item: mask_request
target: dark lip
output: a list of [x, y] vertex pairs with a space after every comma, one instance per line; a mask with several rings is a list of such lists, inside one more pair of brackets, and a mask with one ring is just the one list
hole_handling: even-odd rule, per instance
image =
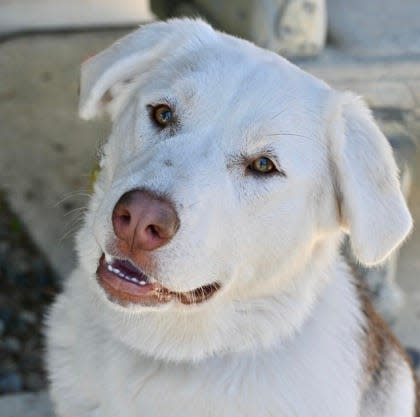
[[200, 304], [205, 301], [211, 298], [221, 287], [220, 283], [216, 282], [209, 284], [187, 292], [176, 292], [168, 289], [156, 281], [151, 279], [147, 274], [142, 271], [129, 260], [116, 259], [110, 264], [106, 263], [104, 253], [100, 258], [97, 270], [97, 279], [99, 284], [105, 291], [110, 300], [122, 305], [132, 304], [136, 304], [148, 306], [155, 306], [167, 303], [174, 300], [186, 305]]

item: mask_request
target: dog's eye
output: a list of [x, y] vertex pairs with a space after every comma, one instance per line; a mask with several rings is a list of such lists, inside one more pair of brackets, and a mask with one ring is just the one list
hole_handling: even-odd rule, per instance
[[269, 158], [262, 156], [263, 157], [259, 157], [251, 162], [248, 166], [249, 170], [257, 173], [266, 174], [276, 171], [276, 168], [274, 164]]
[[158, 105], [153, 107], [152, 110], [152, 115], [153, 119], [159, 126], [164, 127], [168, 126], [173, 120], [173, 112], [171, 108], [167, 105], [165, 104], [160, 104]]

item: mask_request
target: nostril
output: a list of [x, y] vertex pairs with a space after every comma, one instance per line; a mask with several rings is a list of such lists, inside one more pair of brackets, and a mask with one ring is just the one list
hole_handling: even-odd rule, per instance
[[114, 211], [112, 218], [112, 221], [115, 234], [120, 238], [127, 237], [130, 232], [130, 227], [132, 220], [132, 216], [129, 210], [124, 207], [117, 207]]
[[122, 223], [129, 224], [131, 220], [131, 217], [129, 213], [125, 213], [120, 215], [120, 219]]
[[114, 215], [113, 217], [117, 219], [121, 224], [129, 224], [131, 220], [131, 214], [129, 210], [123, 207], [118, 207], [117, 210], [114, 211]]
[[155, 238], [159, 238], [161, 237], [158, 229], [157, 226], [153, 225], [149, 225], [146, 230]]

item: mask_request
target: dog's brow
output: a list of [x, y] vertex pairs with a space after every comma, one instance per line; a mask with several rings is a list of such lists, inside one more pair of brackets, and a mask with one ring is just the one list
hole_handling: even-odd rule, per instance
[[271, 159], [275, 162], [277, 166], [280, 166], [280, 162], [273, 148], [269, 146], [267, 146], [251, 152], [246, 151], [242, 151], [237, 154], [232, 154], [227, 157], [227, 164], [228, 169], [232, 169], [239, 165], [246, 165], [250, 161], [259, 157], [263, 156], [267, 157]]
[[147, 105], [155, 106], [160, 104], [164, 104], [169, 106], [175, 109], [177, 104], [177, 102], [174, 97], [169, 96], [169, 95], [160, 94], [150, 98], [147, 101]]

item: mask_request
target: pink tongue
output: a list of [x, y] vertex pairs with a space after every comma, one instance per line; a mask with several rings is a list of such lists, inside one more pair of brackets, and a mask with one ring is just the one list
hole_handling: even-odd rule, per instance
[[112, 267], [116, 268], [124, 274], [137, 279], [140, 281], [148, 281], [148, 277], [139, 270], [128, 261], [122, 260], [117, 260], [112, 263]]

